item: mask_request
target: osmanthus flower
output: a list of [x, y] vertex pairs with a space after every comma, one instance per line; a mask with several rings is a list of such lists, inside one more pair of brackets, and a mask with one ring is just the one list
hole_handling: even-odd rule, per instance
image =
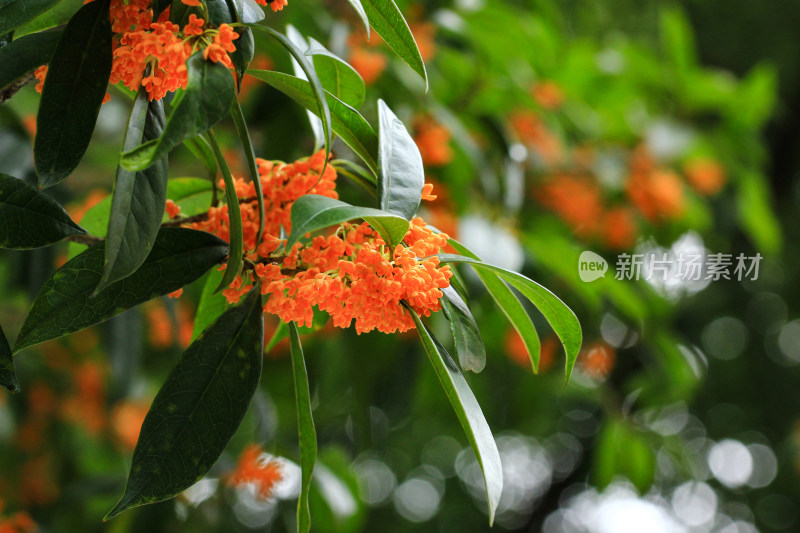
[[[183, 28], [169, 20], [170, 8], [165, 9], [154, 22], [152, 0], [112, 0], [109, 8], [113, 34], [112, 47], [113, 60], [109, 83], [114, 84], [121, 83], [133, 91], [137, 91], [140, 86], [144, 86], [151, 100], [160, 100], [169, 93], [186, 87], [188, 80], [188, 71], [185, 64], [189, 56], [202, 49], [204, 58], [213, 62], [218, 62], [230, 69], [234, 68], [229, 54], [236, 50], [234, 42], [239, 36], [229, 24], [222, 24], [217, 28], [210, 27], [204, 19], [192, 14]], [[36, 90], [41, 92], [48, 67], [42, 66], [34, 72], [38, 82]], [[202, 6], [201, 0], [181, 0], [187, 6]], [[95, 0], [84, 0], [85, 5]], [[108, 93], [104, 102], [110, 99]]]
[[269, 6], [274, 13], [281, 10], [288, 4], [288, 0], [256, 0], [256, 3], [263, 6]]
[[[265, 232], [257, 246], [258, 212], [253, 184], [240, 179], [233, 180], [241, 206], [245, 252], [249, 266], [223, 293], [229, 303], [235, 303], [259, 281], [262, 293], [268, 297], [263, 309], [287, 322], [312, 325], [314, 307], [329, 314], [335, 327], [346, 328], [353, 324], [358, 333], [376, 330], [387, 333], [408, 331], [415, 324], [403, 304], [408, 305], [420, 315], [427, 316], [441, 309], [442, 289], [448, 287], [452, 272], [435, 257], [447, 244], [448, 235], [431, 230], [421, 218], [413, 219], [402, 243], [391, 248], [368, 223], [343, 223], [333, 228], [332, 233], [315, 237], [308, 243], [297, 243], [288, 251], [280, 235], [291, 232], [291, 207], [296, 200], [307, 193], [338, 198], [335, 188], [336, 170], [328, 164], [323, 173], [324, 150], [290, 164], [257, 160], [266, 208]], [[190, 222], [190, 227], [210, 232], [229, 241], [230, 230], [228, 208], [224, 205], [211, 208], [202, 220]], [[429, 183], [423, 189], [421, 198], [431, 200], [436, 198]]]
[[274, 486], [283, 479], [283, 475], [280, 463], [274, 460], [265, 461], [262, 457], [261, 447], [254, 444], [247, 447], [240, 455], [236, 468], [226, 479], [228, 485], [238, 487], [249, 485], [254, 487], [258, 497], [265, 500], [271, 498]]

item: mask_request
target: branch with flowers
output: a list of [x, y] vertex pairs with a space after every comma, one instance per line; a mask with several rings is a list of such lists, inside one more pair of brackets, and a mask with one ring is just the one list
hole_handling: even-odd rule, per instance
[[[89, 0], [63, 26], [14, 39], [4, 52], [18, 60], [0, 71], [0, 86], [9, 86], [33, 72], [41, 94], [34, 151], [38, 188], [12, 176], [0, 175], [0, 246], [19, 249], [46, 246], [64, 240], [88, 246], [58, 269], [39, 291], [12, 349], [3, 336], [0, 343], [0, 384], [18, 391], [13, 358], [23, 349], [88, 328], [160, 295], [180, 296], [182, 288], [207, 275], [210, 296], [221, 292], [229, 305], [212, 315], [166, 379], [147, 413], [135, 448], [125, 493], [105, 519], [110, 519], [133, 507], [169, 499], [188, 488], [210, 470], [239, 426], [259, 384], [264, 350], [263, 313], [278, 316], [284, 325], [274, 338], [289, 337], [297, 409], [302, 481], [297, 513], [298, 531], [310, 531], [309, 492], [317, 451], [308, 380], [297, 327], [311, 327], [320, 312], [336, 327], [393, 334], [414, 329], [480, 463], [484, 476], [491, 523], [503, 485], [499, 454], [487, 422], [462, 373], [484, 368], [486, 353], [462, 287], [454, 283], [454, 264], [470, 264], [525, 341], [534, 371], [539, 365], [539, 340], [532, 323], [510, 286], [539, 309], [566, 348], [568, 377], [581, 346], [581, 328], [574, 314], [553, 293], [522, 275], [488, 264], [417, 215], [421, 201], [436, 199], [433, 185], [426, 184], [422, 155], [407, 129], [385, 102], [379, 100], [377, 130], [356, 109], [364, 102], [364, 80], [345, 62], [290, 26], [284, 34], [265, 24], [265, 5], [275, 14], [286, 5], [286, 0]], [[71, 176], [89, 146], [101, 106], [110, 99], [109, 86], [132, 102], [103, 239], [88, 234], [43, 190]], [[310, 111], [320, 150], [290, 164], [256, 158], [248, 126], [235, 97], [246, 73], [274, 87]], [[427, 82], [423, 58], [402, 14], [392, 0], [350, 0], [368, 32], [372, 30]], [[170, 152], [185, 144], [211, 169], [212, 181], [200, 185], [216, 194], [203, 212], [184, 215], [181, 199], [170, 195], [170, 186], [189, 185], [167, 175]], [[253, 58], [254, 30], [288, 50], [296, 65], [295, 75], [269, 70], [247, 70]], [[247, 177], [234, 176], [213, 129], [228, 117], [233, 123], [246, 161]], [[376, 206], [355, 206], [339, 200], [338, 175], [346, 176], [375, 194]], [[454, 361], [422, 319], [441, 311], [449, 321], [456, 351]], [[331, 159], [334, 135], [350, 147], [361, 162]], [[19, 6], [5, 32], [35, 16]], [[254, 467], [239, 472], [242, 479], [252, 479]]]

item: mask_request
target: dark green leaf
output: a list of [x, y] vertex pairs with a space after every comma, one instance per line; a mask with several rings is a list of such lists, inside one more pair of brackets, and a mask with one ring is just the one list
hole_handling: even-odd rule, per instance
[[62, 34], [61, 30], [59, 31], [37, 33], [14, 40], [7, 46], [0, 48], [0, 88], [4, 88], [26, 74], [45, 64], [49, 63]]
[[378, 193], [381, 209], [400, 215], [409, 220], [415, 216], [421, 200], [421, 195], [425, 180], [424, 168], [418, 147], [404, 125], [389, 108], [383, 100], [379, 100], [379, 141], [378, 158], [379, 168]]
[[467, 257], [450, 254], [440, 254], [436, 256], [444, 263], [466, 263], [471, 265], [477, 270], [487, 270], [495, 273], [501, 278], [512, 285], [536, 306], [551, 326], [556, 334], [561, 340], [566, 352], [566, 377], [569, 378], [581, 347], [582, 335], [580, 324], [576, 316], [564, 303], [548, 290], [537, 283], [520, 274]]
[[169, 7], [172, 2], [169, 0], [153, 0], [153, 20], [157, 20], [161, 13]]
[[221, 282], [224, 272], [217, 269], [214, 269], [209, 272], [204, 284], [195, 315], [192, 339], [196, 339], [209, 326], [221, 315], [228, 309], [229, 305], [225, 297], [220, 293], [214, 292]]
[[225, 272], [216, 291], [218, 292], [229, 286], [242, 269], [244, 252], [243, 233], [240, 205], [232, 175], [222, 152], [211, 130], [209, 130], [207, 137], [222, 172], [225, 183], [226, 204], [228, 209], [230, 250]]
[[393, 0], [361, 0], [363, 4], [371, 26], [384, 40], [391, 49], [416, 72], [428, 83], [427, 75], [424, 63], [412, 33], [401, 12]]
[[53, 8], [41, 14], [17, 29], [14, 33], [15, 37], [17, 38], [66, 24], [80, 9], [84, 5], [83, 0], [60, 0]]
[[155, 297], [170, 293], [197, 279], [226, 258], [228, 251], [227, 243], [208, 233], [189, 229], [168, 227], [161, 229], [151, 252], [141, 267], [132, 275], [107, 287], [95, 295], [90, 297], [101, 278], [104, 259], [104, 242], [92, 246], [62, 266], [44, 285], [37, 296], [23, 325], [14, 348], [15, 353], [24, 348], [74, 332], [104, 321], [132, 307]]
[[317, 111], [315, 111], [322, 121], [325, 136], [326, 164], [330, 153], [330, 146], [332, 141], [331, 120], [331, 113], [325, 91], [312, 65], [301, 50], [287, 37], [266, 26], [253, 26], [265, 32], [277, 40], [287, 49], [303, 70], [313, 90], [314, 97], [317, 103]]
[[381, 235], [385, 242], [393, 247], [402, 241], [408, 231], [409, 225], [408, 221], [398, 216], [377, 209], [355, 206], [325, 196], [308, 194], [299, 198], [292, 206], [291, 214], [292, 230], [287, 240], [286, 249], [288, 250], [305, 235], [325, 228], [355, 219], [363, 219], [367, 222]]
[[134, 149], [123, 154], [121, 160], [122, 167], [128, 170], [137, 171], [143, 170], [166, 155], [185, 140], [205, 132], [226, 116], [235, 97], [235, 86], [229, 70], [221, 64], [205, 61], [202, 56], [202, 52], [197, 52], [186, 63], [188, 70], [188, 83], [186, 88], [180, 95], [162, 135], [157, 139], [149, 141]]
[[[137, 270], [145, 260], [150, 251], [158, 233], [165, 209], [168, 163], [165, 156], [144, 171], [132, 172], [118, 166], [106, 239], [104, 274], [96, 290], [101, 290], [110, 284], [128, 276]], [[158, 138], [163, 131], [165, 123], [164, 107], [161, 100], [150, 102], [146, 90], [141, 87], [132, 111], [123, 146], [124, 152], [144, 142]]]
[[246, 24], [255, 24], [261, 21], [265, 18], [265, 14], [262, 8], [253, 0], [227, 0], [229, 5], [234, 11], [236, 13], [237, 21]]
[[0, 247], [22, 249], [41, 247], [57, 242], [70, 235], [85, 234], [85, 230], [76, 224], [58, 203], [22, 180], [0, 173], [0, 234]]
[[252, 31], [248, 28], [237, 28], [237, 32], [240, 36], [234, 43], [236, 50], [230, 54], [231, 60], [234, 66], [237, 78], [237, 88], [241, 87], [242, 79], [250, 63], [253, 59], [255, 51], [255, 43]]
[[1, 327], [0, 328], [0, 386], [4, 387], [13, 393], [19, 392], [20, 388], [14, 369], [14, 364], [11, 350], [7, 340]]
[[478, 326], [467, 305], [453, 287], [447, 287], [442, 290], [444, 296], [441, 300], [443, 308], [447, 312], [461, 370], [479, 373], [484, 369], [486, 362], [486, 355], [483, 341]]
[[422, 322], [416, 312], [407, 307], [408, 311], [414, 319], [420, 339], [438, 378], [457, 415], [481, 467], [486, 487], [490, 521], [492, 523], [502, 493], [503, 481], [502, 467], [498, 451], [490, 429], [475, 397], [455, 363], [444, 348]]
[[[378, 170], [375, 155], [378, 150], [378, 138], [373, 129], [369, 124], [356, 110], [342, 102], [326, 91], [325, 95], [330, 109], [333, 130], [368, 166], [377, 176]], [[265, 82], [288, 96], [307, 109], [319, 114], [319, 112], [313, 90], [309, 82], [290, 75], [278, 72], [261, 70], [249, 70], [249, 74]]]
[[40, 188], [52, 186], [62, 180], [72, 172], [81, 160], [89, 144], [108, 83], [112, 64], [112, 35], [109, 14], [109, 0], [98, 0], [82, 7], [67, 25], [53, 55], [43, 89], [37, 119], [37, 132], [34, 145], [34, 160]]
[[342, 59], [326, 49], [322, 44], [310, 37], [309, 42], [309, 48], [305, 55], [311, 56], [318, 76], [326, 90], [351, 107], [358, 108], [364, 103], [366, 89], [364, 81], [355, 69]]
[[288, 324], [297, 413], [300, 448], [300, 462], [302, 475], [301, 488], [297, 511], [298, 533], [309, 533], [311, 524], [311, 519], [309, 505], [309, 494], [317, 452], [317, 441], [311, 406], [309, 385], [305, 361], [297, 328], [293, 322]]
[[[529, 315], [515, 294], [497, 274], [484, 270], [476, 270], [475, 272], [489, 293], [521, 337], [530, 357], [533, 371], [538, 372], [540, 357], [540, 341], [534, 325]], [[461, 254], [476, 260], [481, 260], [460, 243], [451, 238], [449, 244]]]
[[204, 476], [216, 461], [240, 424], [250, 404], [258, 384], [262, 370], [263, 320], [260, 290], [256, 286], [241, 304], [228, 310], [187, 349], [156, 396], [144, 421], [133, 456], [130, 474], [123, 497], [104, 519], [107, 520], [132, 507], [165, 500], [183, 491]]
[[0, 34], [5, 33], [18, 27], [54, 6], [59, 0], [5, 0], [0, 3]]
[[228, 4], [228, 0], [203, 0], [209, 16], [204, 15], [204, 9], [200, 6], [189, 6], [184, 4], [182, 0], [173, 0], [171, 6], [169, 20], [177, 24], [182, 27], [186, 25], [193, 14], [200, 18], [206, 19], [211, 26], [216, 27], [222, 24], [230, 24], [236, 21], [236, 12], [234, 8]]

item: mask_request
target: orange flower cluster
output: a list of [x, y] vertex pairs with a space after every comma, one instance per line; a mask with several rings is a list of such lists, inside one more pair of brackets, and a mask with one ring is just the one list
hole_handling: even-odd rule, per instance
[[602, 341], [598, 341], [591, 344], [580, 352], [578, 361], [579, 367], [592, 378], [599, 380], [605, 379], [610, 373], [615, 365], [616, 359], [616, 352], [614, 348], [608, 344]]
[[418, 147], [424, 164], [427, 166], [440, 166], [448, 164], [453, 159], [453, 153], [449, 143], [450, 141], [450, 132], [443, 126], [438, 123], [430, 117], [420, 117], [415, 122], [414, 128], [416, 132], [414, 140]]
[[274, 13], [281, 10], [288, 4], [288, 0], [256, 0], [256, 3], [263, 6], [269, 6]]
[[387, 333], [406, 331], [414, 327], [413, 321], [400, 302], [407, 302], [417, 313], [427, 316], [440, 309], [441, 289], [447, 287], [452, 273], [447, 265], [441, 267], [437, 258], [420, 259], [436, 254], [447, 244], [447, 236], [431, 231], [420, 218], [415, 218], [403, 242], [408, 246], [397, 245], [392, 254], [383, 239], [366, 223], [359, 225], [343, 224], [337, 233], [328, 237], [315, 237], [310, 246], [295, 245], [281, 264], [257, 264], [254, 273], [262, 282], [262, 293], [270, 296], [263, 310], [278, 316], [285, 321], [293, 321], [310, 326], [313, 320], [313, 305], [331, 316], [334, 326], [348, 328], [354, 320], [358, 334], [375, 330]]
[[242, 453], [235, 469], [226, 480], [229, 485], [237, 487], [248, 484], [254, 484], [258, 498], [266, 500], [270, 498], [275, 485], [283, 479], [280, 462], [272, 460], [265, 462], [261, 459], [261, 448], [256, 445], [249, 445]]
[[725, 184], [727, 180], [724, 169], [719, 163], [711, 159], [701, 157], [688, 161], [684, 167], [684, 171], [689, 184], [700, 194], [709, 196], [717, 194]]
[[131, 451], [135, 448], [141, 429], [142, 425], [150, 406], [149, 402], [137, 402], [126, 400], [116, 404], [111, 413], [110, 417], [112, 430], [114, 435], [120, 444], [126, 449]]
[[678, 174], [669, 169], [657, 166], [651, 154], [644, 147], [640, 147], [635, 150], [631, 159], [631, 173], [626, 186], [626, 191], [631, 201], [648, 221], [656, 223], [664, 219], [678, 218], [683, 212], [685, 203], [683, 182]]
[[[186, 87], [188, 80], [188, 73], [185, 63], [192, 54], [202, 48], [204, 58], [213, 62], [219, 62], [233, 70], [233, 65], [229, 54], [237, 49], [233, 43], [239, 36], [229, 24], [222, 24], [218, 29], [206, 27], [206, 21], [192, 14], [183, 29], [168, 20], [170, 8], [162, 12], [157, 21], [153, 21], [152, 0], [111, 0], [110, 13], [113, 34], [113, 61], [109, 84], [121, 83], [135, 92], [143, 85], [151, 100], [160, 100], [169, 93]], [[42, 66], [34, 73], [39, 82], [35, 88], [41, 92], [48, 67]], [[199, 0], [182, 0], [185, 5], [200, 6]], [[145, 72], [147, 67], [151, 69], [146, 77]], [[85, 5], [95, 0], [84, 0]], [[277, 3], [284, 0], [276, 0], [272, 3]], [[110, 98], [107, 94], [104, 102]]]
[[[338, 199], [338, 195], [335, 190], [337, 174], [332, 165], [328, 165], [324, 173], [320, 175], [325, 162], [325, 154], [322, 150], [306, 159], [302, 159], [292, 163], [273, 162], [261, 159], [256, 159], [265, 203], [265, 228], [262, 238], [263, 242], [256, 255], [251, 255], [251, 260], [257, 260], [258, 256], [266, 257], [277, 248], [276, 236], [280, 235], [282, 227], [288, 233], [291, 229], [291, 205], [301, 196], [307, 194], [316, 194]], [[241, 199], [240, 206], [242, 217], [245, 249], [250, 252], [256, 249], [259, 218], [254, 183], [235, 178], [236, 196]], [[214, 233], [223, 240], [229, 240], [230, 225], [227, 205], [210, 208], [207, 219], [192, 224], [192, 228]], [[225, 183], [221, 180], [219, 184], [224, 190]], [[172, 206], [173, 213], [176, 206]]]
[[564, 103], [565, 97], [561, 87], [553, 81], [543, 81], [533, 85], [531, 88], [531, 93], [537, 103], [543, 108], [549, 110], [557, 109], [559, 107]]
[[[291, 232], [291, 205], [302, 195], [312, 193], [338, 198], [335, 188], [336, 172], [332, 164], [320, 175], [324, 161], [324, 151], [320, 151], [309, 158], [289, 164], [257, 160], [266, 208], [265, 229], [261, 244], [257, 246], [258, 215], [254, 184], [235, 179], [236, 195], [240, 198], [245, 249], [252, 268], [241, 275], [223, 293], [230, 303], [236, 302], [251, 289], [256, 280], [260, 281], [262, 294], [270, 295], [263, 311], [276, 315], [286, 322], [292, 321], [311, 326], [314, 306], [332, 316], [334, 326], [345, 328], [354, 323], [358, 333], [376, 330], [387, 333], [411, 329], [415, 324], [400, 302], [405, 302], [421, 315], [427, 316], [440, 309], [441, 288], [449, 286], [450, 266], [440, 266], [438, 259], [431, 257], [447, 245], [448, 235], [433, 232], [420, 217], [413, 220], [403, 242], [392, 249], [368, 224], [340, 224], [333, 235], [315, 237], [308, 246], [298, 242], [290, 251], [282, 249], [281, 231]], [[207, 231], [229, 241], [230, 226], [227, 206], [211, 207], [206, 219], [190, 223], [192, 228]], [[422, 198], [435, 199], [431, 185], [425, 185]]]
[[517, 110], [509, 118], [512, 127], [518, 136], [521, 142], [529, 146], [535, 151], [545, 164], [552, 165], [560, 163], [564, 156], [564, 149], [560, 139], [549, 130], [536, 112], [531, 110]]

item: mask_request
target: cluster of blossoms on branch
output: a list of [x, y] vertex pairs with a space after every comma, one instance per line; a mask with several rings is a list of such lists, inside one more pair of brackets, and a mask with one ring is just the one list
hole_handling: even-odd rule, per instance
[[[311, 326], [313, 319], [313, 306], [328, 313], [336, 327], [348, 328], [353, 322], [358, 334], [376, 329], [387, 334], [414, 328], [413, 320], [403, 307], [404, 302], [421, 315], [428, 316], [441, 308], [442, 289], [448, 287], [452, 273], [448, 265], [441, 265], [434, 255], [447, 245], [448, 235], [431, 230], [421, 218], [414, 218], [402, 243], [392, 248], [366, 223], [344, 223], [335, 227], [332, 234], [314, 237], [309, 244], [297, 243], [289, 251], [280, 237], [282, 230], [288, 234], [291, 230], [291, 206], [303, 194], [316, 194], [338, 199], [335, 188], [336, 172], [332, 165], [325, 166], [324, 151], [290, 164], [257, 160], [265, 203], [266, 221], [260, 245], [258, 243], [258, 213], [254, 185], [240, 179], [234, 180], [241, 207], [246, 258], [251, 266], [223, 293], [230, 303], [236, 302], [259, 280], [262, 294], [269, 296], [263, 310], [286, 321]], [[207, 231], [228, 241], [230, 232], [228, 206], [211, 207], [201, 220], [188, 223], [191, 228]], [[168, 201], [167, 212], [174, 217], [180, 212], [178, 206]], [[422, 199], [434, 200], [431, 185], [426, 185]]]
[[[223, 64], [230, 69], [234, 68], [230, 56], [236, 49], [234, 42], [239, 36], [231, 25], [221, 24], [218, 28], [210, 27], [204, 19], [192, 13], [183, 28], [169, 20], [171, 6], [162, 12], [154, 22], [152, 0], [111, 0], [110, 15], [113, 35], [112, 48], [113, 60], [109, 83], [114, 84], [121, 83], [134, 92], [144, 85], [150, 100], [160, 100], [169, 93], [186, 87], [188, 80], [186, 62], [192, 54], [202, 49], [204, 59]], [[34, 72], [39, 82], [35, 89], [41, 93], [47, 72], [46, 64]], [[202, 6], [201, 0], [181, 0], [186, 6]], [[282, 8], [286, 0], [273, 0], [273, 11]], [[85, 0], [85, 5], [95, 0]], [[105, 102], [110, 98], [107, 94]], [[266, 0], [261, 0], [263, 6]]]

